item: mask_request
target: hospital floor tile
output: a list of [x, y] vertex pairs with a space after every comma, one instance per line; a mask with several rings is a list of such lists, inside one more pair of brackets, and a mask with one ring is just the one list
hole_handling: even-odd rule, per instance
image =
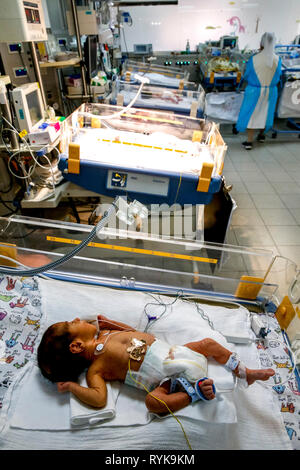
[[255, 162], [251, 161], [252, 160], [237, 159], [233, 161], [233, 165], [236, 170], [243, 171], [255, 171], [255, 170], [259, 171], [259, 169]]
[[278, 184], [277, 183], [285, 184], [283, 183], [285, 183], [288, 188], [289, 184], [295, 183], [294, 175], [293, 174], [289, 174], [283, 170], [273, 169], [267, 170], [269, 171], [264, 171], [264, 167], [260, 170], [263, 171], [266, 177], [273, 186]]
[[267, 175], [273, 171], [276, 172], [281, 172], [283, 171], [283, 167], [278, 162], [274, 161], [266, 160], [265, 158], [263, 159], [259, 159], [257, 162], [257, 164], [258, 168], [262, 170]]
[[289, 193], [287, 194], [282, 194], [280, 195], [280, 199], [282, 200], [286, 207], [296, 209], [300, 208], [300, 195], [298, 194], [293, 193]]
[[288, 162], [286, 162], [282, 159], [280, 162], [281, 166], [283, 167], [286, 172], [290, 173], [296, 171], [300, 172], [300, 164], [299, 160], [295, 160], [295, 159]]
[[259, 226], [264, 225], [264, 221], [261, 217], [258, 211], [254, 208], [250, 209], [243, 208], [237, 208], [234, 212], [232, 218], [232, 225], [233, 227], [238, 226]]
[[[235, 193], [235, 194], [233, 197], [233, 198], [237, 205], [239, 209], [248, 209], [255, 208], [254, 202], [248, 193]], [[300, 219], [300, 214], [299, 217]]]
[[234, 232], [236, 236], [238, 244], [241, 246], [250, 246], [259, 248], [260, 247], [269, 246], [273, 246], [275, 243], [268, 230], [266, 226], [257, 226], [253, 227], [247, 226], [242, 227], [234, 226]]
[[[241, 193], [248, 194], [248, 191], [244, 183], [240, 181], [241, 182], [235, 182], [233, 183], [233, 187], [231, 193], [232, 194]], [[226, 179], [227, 184], [231, 184], [230, 183], [229, 179], [228, 182]]]
[[293, 170], [289, 172], [287, 170], [287, 173], [292, 179], [299, 184], [300, 182], [300, 171], [298, 170]]
[[258, 181], [257, 182], [253, 181], [244, 181], [245, 186], [248, 190], [249, 193], [256, 194], [275, 194], [276, 192], [272, 185], [268, 182], [264, 182]]
[[241, 180], [245, 182], [267, 182], [269, 183], [267, 178], [263, 172], [258, 168], [257, 170], [241, 171], [239, 173]]
[[298, 226], [294, 226], [288, 225], [290, 226], [268, 226], [268, 229], [276, 245], [299, 245], [300, 243], [300, 227]]
[[273, 209], [280, 208], [284, 208], [285, 206], [284, 202], [281, 199], [278, 195], [274, 194], [251, 194], [251, 197], [256, 207], [260, 209], [261, 208], [275, 208]]
[[280, 194], [300, 194], [300, 187], [294, 180], [292, 183], [288, 184], [287, 182], [283, 182], [277, 181], [276, 183], [274, 182], [271, 183], [276, 192]]
[[230, 181], [231, 183], [240, 182], [242, 181], [241, 178], [240, 174], [236, 171], [234, 170], [230, 170], [224, 169], [223, 172], [223, 174], [226, 180]]
[[258, 210], [264, 222], [264, 224], [268, 226], [279, 225], [279, 226], [283, 225], [287, 226], [292, 225], [297, 225], [298, 223], [296, 219], [288, 209], [271, 209], [261, 208]]
[[280, 253], [280, 255], [285, 257], [293, 261], [299, 266], [300, 266], [300, 245], [296, 246], [292, 246], [280, 245], [277, 247]]
[[[300, 208], [293, 208], [289, 209], [290, 212], [293, 216], [297, 222], [298, 225], [300, 225]], [[300, 246], [300, 241], [299, 244]]]

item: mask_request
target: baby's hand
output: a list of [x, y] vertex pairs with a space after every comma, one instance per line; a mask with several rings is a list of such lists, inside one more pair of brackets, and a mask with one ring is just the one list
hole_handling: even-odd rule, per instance
[[103, 315], [97, 315], [97, 317], [99, 328], [105, 328], [103, 327], [107, 326], [107, 324], [108, 318]]
[[108, 318], [103, 315], [97, 315], [97, 318], [99, 322], [101, 321], [108, 320], [106, 319]]
[[56, 383], [58, 391], [58, 392], [62, 393], [70, 391], [70, 385], [73, 383], [71, 382], [58, 382]]

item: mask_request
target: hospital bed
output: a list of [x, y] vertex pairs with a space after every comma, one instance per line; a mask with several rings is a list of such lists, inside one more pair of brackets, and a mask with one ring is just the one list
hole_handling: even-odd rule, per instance
[[[167, 88], [156, 86], [145, 85], [142, 91], [134, 105], [137, 108], [151, 109], [161, 111], [173, 112], [176, 114], [186, 115], [199, 118], [203, 118], [204, 105], [205, 99], [205, 93], [201, 85], [197, 91], [191, 91]], [[122, 106], [127, 106], [134, 98], [138, 90], [139, 86], [134, 84], [118, 80], [114, 82], [110, 100], [110, 104]]]
[[166, 88], [195, 91], [199, 90], [199, 84], [188, 81], [189, 73], [178, 68], [174, 67], [155, 65], [151, 63], [147, 64], [141, 62], [137, 62], [126, 60], [123, 66], [120, 78], [121, 81], [137, 84], [138, 82], [136, 75], [140, 75], [149, 80], [149, 84], [152, 86], [162, 86]]
[[217, 123], [224, 124], [231, 124], [235, 125], [238, 119], [240, 109], [243, 101], [244, 95], [243, 91], [229, 91], [225, 92], [210, 92], [205, 95], [205, 102], [204, 115], [206, 119], [211, 120]]
[[[204, 243], [179, 239], [168, 240], [128, 231], [124, 232], [103, 226], [99, 236], [66, 262], [31, 278], [1, 274], [0, 293], [1, 319], [0, 325], [1, 337], [7, 348], [1, 351], [0, 374], [0, 449], [137, 450], [141, 449], [180, 450], [241, 450], [252, 449], [289, 450], [299, 448], [299, 377], [290, 345], [290, 329], [297, 317], [295, 310], [299, 301], [298, 270], [294, 263], [265, 250]], [[92, 421], [85, 421], [68, 395], [57, 393], [54, 385], [46, 381], [38, 371], [35, 360], [36, 348], [47, 325], [79, 316], [88, 319], [99, 313], [149, 332], [166, 341], [183, 343], [209, 336], [236, 351], [249, 367], [274, 367], [277, 374], [266, 383], [256, 383], [245, 389], [214, 363], [209, 361], [209, 372], [216, 384], [217, 398], [209, 403], [197, 402], [175, 414], [185, 433], [174, 416], [160, 418], [147, 413], [144, 403], [145, 393], [123, 384], [109, 384], [110, 407], [102, 419], [100, 414]], [[38, 257], [45, 256], [51, 261], [60, 259], [91, 232], [92, 226], [18, 216], [0, 219], [0, 245], [3, 264], [26, 265], [25, 254], [29, 264], [46, 264]], [[253, 313], [260, 319], [269, 339], [264, 343], [259, 331], [253, 332]], [[91, 410], [86, 410], [84, 417], [90, 416]]]

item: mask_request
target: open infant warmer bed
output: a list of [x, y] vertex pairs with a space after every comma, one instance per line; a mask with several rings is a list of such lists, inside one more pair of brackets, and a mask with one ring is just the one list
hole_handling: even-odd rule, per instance
[[[293, 262], [274, 257], [269, 251], [205, 243], [185, 239], [169, 240], [134, 232], [127, 232], [104, 227], [88, 245], [66, 262], [34, 277], [0, 274], [0, 322], [1, 348], [0, 374], [1, 424], [0, 449], [175, 449], [299, 449], [299, 378], [285, 329], [291, 327], [297, 301], [297, 269]], [[42, 377], [36, 365], [36, 352], [40, 338], [47, 326], [57, 321], [70, 320], [75, 317], [92, 318], [101, 313], [113, 320], [124, 322], [151, 333], [171, 344], [180, 344], [210, 336], [237, 353], [247, 366], [255, 368], [274, 367], [276, 375], [267, 382], [254, 384], [246, 389], [226, 370], [209, 359], [208, 375], [213, 378], [218, 393], [212, 402], [197, 402], [174, 414], [182, 424], [186, 437], [173, 415], [162, 418], [148, 413], [144, 403], [146, 392], [115, 382], [108, 384], [108, 402], [104, 410], [87, 409], [67, 394], [58, 394], [55, 386]], [[1, 262], [21, 267], [27, 263], [40, 265], [60, 259], [91, 233], [91, 226], [15, 216], [1, 219]], [[251, 326], [253, 313], [258, 315], [269, 340], [264, 342], [259, 330], [255, 334]]]

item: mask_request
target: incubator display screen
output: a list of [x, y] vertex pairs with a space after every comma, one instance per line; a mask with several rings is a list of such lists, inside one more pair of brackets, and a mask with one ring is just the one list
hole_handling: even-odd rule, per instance
[[27, 94], [26, 99], [27, 97], [27, 102], [30, 115], [32, 123], [33, 126], [43, 118], [38, 97], [38, 95], [37, 91], [33, 91], [33, 92]]
[[33, 9], [32, 7], [38, 8], [38, 5], [34, 3], [28, 2], [24, 2], [25, 10], [26, 17], [27, 23], [35, 24], [39, 24], [41, 23], [40, 16], [38, 9]]

